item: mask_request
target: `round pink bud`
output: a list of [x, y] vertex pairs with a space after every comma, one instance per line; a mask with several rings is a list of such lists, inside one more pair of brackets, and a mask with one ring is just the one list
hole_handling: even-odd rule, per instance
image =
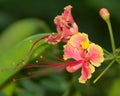
[[109, 19], [110, 15], [109, 11], [105, 8], [101, 8], [103, 9], [100, 9], [99, 13], [101, 17], [105, 20]]

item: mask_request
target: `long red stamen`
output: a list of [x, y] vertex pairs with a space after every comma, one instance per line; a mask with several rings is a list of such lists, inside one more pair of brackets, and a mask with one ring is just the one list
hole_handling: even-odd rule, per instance
[[24, 60], [26, 60], [32, 53], [32, 51], [36, 44], [40, 42], [42, 40], [48, 38], [49, 35], [47, 35], [39, 39], [33, 43], [30, 50], [26, 56], [25, 56]]
[[69, 66], [74, 66], [80, 64], [81, 60], [77, 61], [67, 61], [66, 63], [66, 67]]
[[21, 78], [12, 78], [12, 81], [15, 82], [19, 80], [24, 80], [25, 79], [32, 78], [32, 73], [30, 72], [28, 72], [28, 76]]
[[50, 56], [60, 61], [64, 62], [64, 59], [61, 58], [56, 56], [53, 54], [52, 54], [46, 50], [47, 51], [43, 52]]
[[63, 64], [59, 64], [55, 63], [56, 64], [50, 64], [40, 65], [30, 64], [24, 67], [25, 68], [37, 68], [48, 67], [48, 68], [51, 67], [61, 66]]
[[46, 64], [42, 65], [44, 64], [40, 65], [30, 64], [24, 67], [25, 68], [50, 68], [55, 67], [55, 69], [59, 69], [59, 70], [64, 68], [68, 66], [74, 66], [80, 64], [81, 61], [68, 61], [61, 64], [59, 63]]
[[49, 35], [47, 35], [35, 41], [32, 45], [29, 51], [25, 57], [22, 59], [24, 60], [22, 60], [18, 63], [14, 69], [16, 70], [21, 64], [22, 63], [26, 61], [30, 56], [32, 53], [33, 49], [37, 43], [41, 42], [40, 41], [45, 39], [48, 38]]
[[[40, 65], [36, 64], [38, 65], [32, 64], [30, 64], [24, 67], [25, 68], [52, 68], [50, 69], [45, 70], [42, 72], [46, 74], [54, 71], [56, 71], [61, 70], [67, 67], [68, 66], [74, 66], [78, 64], [80, 64], [81, 61], [68, 61], [64, 62], [63, 64], [63, 61], [60, 65], [60, 63], [55, 63], [47, 64], [47, 63], [43, 65]], [[14, 78], [12, 79], [14, 83], [15, 82], [19, 80], [28, 79], [26, 78], [31, 78], [35, 75], [32, 75], [32, 73], [36, 73], [34, 72], [30, 72], [31, 74], [29, 75], [28, 73], [29, 76], [21, 78]]]
[[[25, 68], [41, 68], [42, 67], [47, 68], [56, 67], [49, 70], [45, 70], [41, 73], [45, 72], [43, 73], [49, 73], [55, 71], [61, 70], [65, 68], [65, 62], [64, 64], [54, 63], [53, 64], [39, 65], [30, 64], [24, 67]], [[19, 80], [23, 80], [29, 78], [31, 78], [35, 75], [33, 74], [32, 76], [32, 73], [36, 73], [34, 72], [29, 72], [27, 73], [31, 73], [27, 75], [30, 75], [22, 78], [12, 78], [12, 81], [15, 82]]]
[[[77, 61], [73, 61], [71, 62], [67, 62], [62, 64], [56, 63], [43, 65], [35, 65], [31, 64], [23, 68], [39, 68], [44, 67], [45, 68], [56, 67], [49, 70], [44, 70], [43, 72], [43, 69], [41, 73], [43, 74], [44, 73], [45, 74], [55, 71], [61, 70], [65, 68], [65, 67], [69, 65], [70, 66], [72, 66], [80, 63]], [[19, 80], [22, 80], [34, 77], [35, 72], [31, 72], [30, 71], [30, 75], [28, 74], [30, 76], [28, 76], [21, 78], [12, 78], [12, 81], [15, 82]], [[33, 75], [31, 74], [33, 73]]]

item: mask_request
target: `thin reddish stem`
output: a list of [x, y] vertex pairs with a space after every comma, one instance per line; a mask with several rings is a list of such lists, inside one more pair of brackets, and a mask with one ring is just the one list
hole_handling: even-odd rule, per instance
[[49, 67], [54, 67], [62, 65], [60, 64], [54, 63], [56, 64], [52, 64], [40, 65], [30, 64], [24, 67], [25, 68], [36, 68]]

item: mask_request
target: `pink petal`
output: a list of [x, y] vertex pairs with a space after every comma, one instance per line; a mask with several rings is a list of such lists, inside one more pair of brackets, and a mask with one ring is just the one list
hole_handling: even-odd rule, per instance
[[59, 34], [55, 33], [51, 33], [53, 34], [50, 34], [46, 40], [46, 42], [53, 44], [55, 44], [61, 41], [61, 40], [63, 36], [64, 35], [57, 33]]
[[76, 71], [81, 68], [82, 64], [81, 61], [74, 61], [72, 62], [68, 62], [66, 68], [67, 71], [71, 73], [75, 72]]
[[103, 51], [101, 47], [100, 46], [93, 43], [89, 45], [88, 52], [88, 57], [90, 61], [93, 65], [97, 67], [100, 66], [104, 59], [103, 55]]
[[80, 78], [79, 79], [80, 84], [81, 83], [85, 83], [87, 80], [87, 79], [91, 78], [91, 74], [95, 71], [94, 67], [88, 63], [84, 63], [82, 67], [82, 70]]
[[56, 16], [54, 20], [55, 24], [56, 24], [56, 28], [58, 32], [58, 33], [62, 33], [63, 31], [63, 26], [64, 24], [62, 16]]
[[66, 6], [64, 9], [64, 14], [63, 12], [62, 17], [66, 23], [66, 26], [64, 28], [64, 36], [66, 37], [70, 35], [70, 36], [78, 32], [78, 27], [74, 20], [71, 12], [72, 6], [70, 5]]
[[56, 24], [56, 28], [58, 33], [54, 34], [51, 34], [46, 41], [49, 43], [54, 44], [55, 44], [61, 41], [65, 42], [69, 40], [69, 39], [72, 35], [77, 33], [78, 31], [78, 27], [74, 20], [72, 16], [71, 11], [72, 6], [69, 5], [64, 8], [64, 13], [63, 11], [62, 15], [56, 16], [54, 20], [55, 24]]
[[72, 47], [68, 42], [67, 45], [64, 46], [64, 58], [63, 56], [64, 60], [70, 59], [68, 58], [72, 58], [78, 61], [79, 60], [81, 60], [80, 50], [77, 50], [79, 49]]
[[72, 6], [70, 5], [69, 5], [64, 8], [64, 12], [62, 13], [62, 17], [66, 19], [65, 20], [70, 22], [71, 24], [75, 22], [74, 21], [71, 13]]
[[78, 33], [74, 35], [70, 38], [70, 40], [69, 41], [72, 46], [76, 48], [81, 49], [80, 47], [82, 46], [80, 45], [82, 41], [83, 42], [89, 42], [88, 35], [84, 33]]
[[70, 6], [66, 6], [64, 9], [64, 13], [63, 11], [62, 15], [58, 16], [55, 17], [54, 22], [55, 22], [58, 33], [63, 34], [63, 36], [62, 41], [66, 42], [72, 35], [78, 32], [78, 27], [74, 20], [72, 16], [71, 11], [72, 6], [68, 5]]

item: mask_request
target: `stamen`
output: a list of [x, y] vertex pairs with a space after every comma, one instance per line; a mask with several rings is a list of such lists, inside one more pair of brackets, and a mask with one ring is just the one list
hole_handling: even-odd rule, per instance
[[[29, 58], [32, 53], [33, 49], [37, 43], [38, 43], [42, 40], [48, 38], [49, 35], [47, 35], [43, 37], [34, 42], [31, 47], [28, 53], [24, 58], [24, 59], [19, 62], [14, 69], [16, 70], [17, 68], [21, 66], [21, 64], [25, 64], [25, 61]], [[31, 42], [31, 41], [30, 40], [30, 42]]]
[[74, 66], [80, 64], [82, 60], [77, 60], [79, 61], [70, 61], [72, 62], [68, 61], [66, 63], [66, 67], [69, 66]]
[[30, 64], [24, 67], [25, 68], [47, 68], [52, 67], [61, 66], [61, 64], [55, 63], [51, 64], [47, 64], [41, 65]]
[[[50, 68], [51, 66], [51, 68], [50, 70], [44, 70], [43, 72], [43, 70], [39, 72], [42, 73], [38, 75], [43, 75], [51, 72], [61, 70], [65, 68], [66, 67], [64, 62], [64, 64], [53, 63], [53, 64], [39, 65], [30, 64], [24, 67], [25, 68], [39, 68], [43, 67], [46, 68]], [[34, 77], [36, 74], [36, 72], [28, 72], [27, 74], [28, 76], [21, 78], [12, 78], [12, 81], [15, 82], [19, 80], [22, 80]], [[54, 67], [56, 68], [52, 68], [52, 67]], [[38, 72], [37, 71], [37, 73], [38, 73]]]
[[25, 79], [32, 78], [32, 76], [28, 76], [30, 77], [27, 76], [26, 77], [20, 78], [12, 78], [12, 81], [15, 82], [19, 80], [24, 80]]
[[12, 78], [12, 81], [15, 82], [19, 80], [24, 80], [25, 79], [32, 78], [32, 72], [28, 72], [27, 74], [28, 76], [21, 78]]
[[[51, 57], [53, 57], [53, 58], [62, 62], [64, 62], [64, 60], [62, 58], [58, 57], [53, 54], [52, 54], [46, 50], [47, 51], [43, 52]], [[43, 58], [43, 57], [42, 56], [42, 58]], [[45, 58], [44, 57], [44, 59], [45, 59]]]

